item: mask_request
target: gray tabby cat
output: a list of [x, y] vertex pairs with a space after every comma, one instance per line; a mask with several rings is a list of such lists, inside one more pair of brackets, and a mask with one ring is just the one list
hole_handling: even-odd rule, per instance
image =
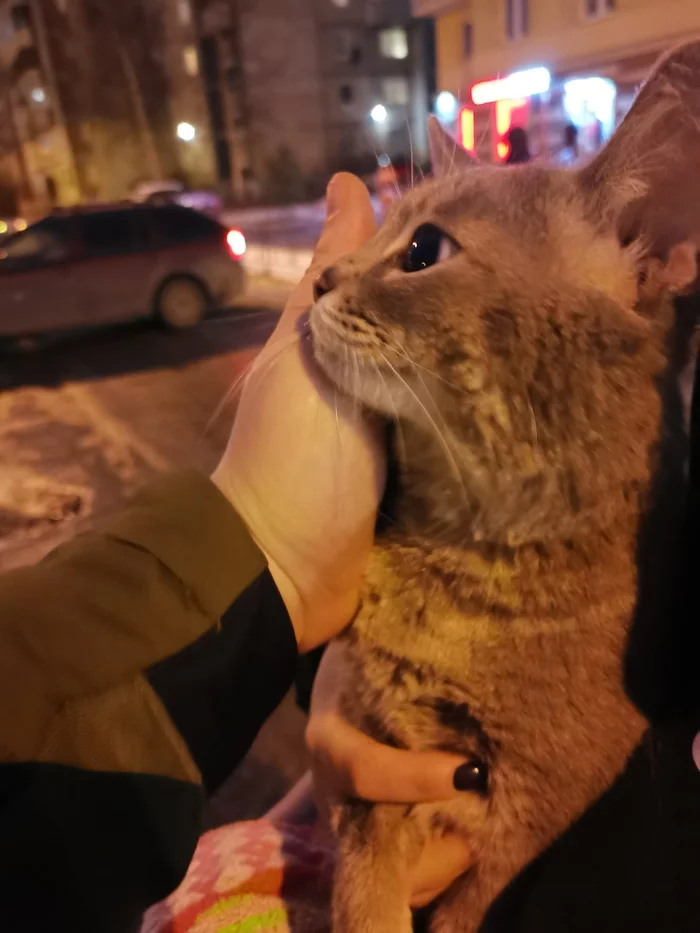
[[[315, 357], [337, 388], [395, 424], [399, 482], [393, 522], [380, 538], [368, 569], [363, 607], [343, 642], [345, 677], [344, 712], [351, 721], [378, 739], [402, 748], [451, 750], [473, 761], [474, 790], [449, 803], [408, 807], [348, 802], [335, 811], [339, 853], [333, 908], [333, 933], [407, 933], [411, 928], [408, 875], [427, 839], [447, 832], [464, 834], [474, 855], [473, 868], [438, 902], [431, 921], [434, 933], [474, 933], [497, 894], [600, 796], [620, 773], [647, 726], [623, 690], [623, 662], [640, 586], [637, 553], [643, 522], [653, 505], [664, 434], [662, 376], [680, 368], [682, 355], [670, 352], [679, 328], [672, 297], [696, 281], [696, 231], [700, 220], [700, 44], [690, 44], [663, 59], [605, 151], [579, 172], [543, 167], [479, 167], [432, 127], [435, 177], [393, 208], [383, 228], [365, 247], [323, 274], [311, 318]], [[686, 439], [679, 438], [670, 460], [681, 477]]]

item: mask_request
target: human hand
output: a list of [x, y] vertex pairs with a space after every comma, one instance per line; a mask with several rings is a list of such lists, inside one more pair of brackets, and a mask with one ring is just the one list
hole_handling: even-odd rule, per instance
[[328, 640], [349, 622], [357, 608], [361, 579], [373, 538], [376, 513], [385, 483], [384, 439], [380, 428], [367, 420], [352, 402], [338, 395], [309, 359], [310, 341], [300, 338], [300, 318], [311, 307], [313, 282], [324, 269], [366, 241], [375, 232], [375, 221], [367, 189], [356, 177], [344, 173], [333, 177], [328, 189], [328, 217], [310, 269], [290, 299], [274, 333], [259, 356], [245, 384], [228, 448], [212, 479], [232, 503], [268, 560], [269, 569], [289, 612], [301, 650], [310, 649]]
[[[469, 762], [451, 754], [430, 751], [413, 752], [382, 746], [346, 722], [339, 711], [344, 669], [342, 644], [334, 643], [327, 649], [316, 677], [306, 738], [311, 755], [316, 798], [321, 814], [327, 817], [329, 804], [348, 798], [357, 798], [386, 803], [413, 803], [445, 800], [477, 787], [480, 779]], [[421, 907], [429, 904], [472, 866], [472, 855], [465, 839], [453, 834], [448, 834], [440, 839], [429, 842], [412, 872], [412, 907]]]

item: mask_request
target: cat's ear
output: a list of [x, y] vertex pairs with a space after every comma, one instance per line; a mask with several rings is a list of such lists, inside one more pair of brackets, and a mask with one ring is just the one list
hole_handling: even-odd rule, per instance
[[599, 220], [614, 223], [621, 242], [633, 246], [643, 264], [659, 260], [671, 274], [675, 292], [692, 285], [697, 276], [694, 252], [700, 251], [700, 42], [692, 42], [676, 49], [661, 60], [643, 87], [630, 111], [604, 150], [579, 173], [588, 202]]
[[432, 174], [438, 177], [473, 166], [477, 160], [466, 151], [443, 127], [436, 117], [430, 116], [428, 120], [428, 132], [432, 169]]

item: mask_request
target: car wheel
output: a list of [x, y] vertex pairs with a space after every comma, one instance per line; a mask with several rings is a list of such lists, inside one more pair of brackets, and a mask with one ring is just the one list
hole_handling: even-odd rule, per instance
[[186, 329], [196, 326], [205, 316], [210, 306], [209, 297], [203, 285], [192, 279], [180, 278], [170, 280], [163, 285], [159, 293], [156, 303], [156, 313], [161, 322], [171, 329]]

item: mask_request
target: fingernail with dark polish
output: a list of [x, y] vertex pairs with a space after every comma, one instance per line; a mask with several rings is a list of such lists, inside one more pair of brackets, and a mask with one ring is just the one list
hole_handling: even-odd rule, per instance
[[485, 793], [487, 789], [488, 777], [488, 769], [485, 763], [475, 759], [460, 766], [454, 773], [453, 781], [455, 789], [459, 791], [468, 791]]

